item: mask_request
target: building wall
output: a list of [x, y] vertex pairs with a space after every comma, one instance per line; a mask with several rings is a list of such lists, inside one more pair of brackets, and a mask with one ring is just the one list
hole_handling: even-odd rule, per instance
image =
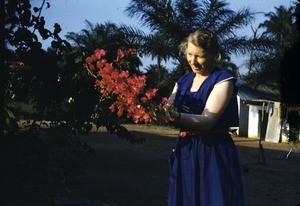
[[239, 123], [238, 136], [243, 137], [248, 137], [248, 128], [249, 108], [248, 106], [240, 101], [238, 101], [239, 103]]
[[276, 143], [280, 142], [280, 132], [281, 128], [280, 119], [281, 119], [280, 114], [280, 104], [279, 102], [275, 102], [273, 103], [269, 103], [268, 108], [268, 114], [269, 118], [267, 128], [266, 134], [265, 141], [270, 142], [276, 142]]
[[261, 109], [261, 106], [254, 105], [250, 105], [249, 108], [249, 114], [248, 131], [248, 137], [251, 138], [259, 138], [259, 127], [258, 127], [260, 119], [259, 121], [259, 117], [260, 117], [259, 113]]

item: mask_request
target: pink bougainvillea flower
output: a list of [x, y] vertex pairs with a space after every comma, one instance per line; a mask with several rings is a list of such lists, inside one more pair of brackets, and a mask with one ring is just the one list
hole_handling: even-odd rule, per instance
[[[145, 90], [146, 82], [146, 75], [129, 75], [129, 71], [120, 69], [115, 67], [105, 59], [106, 51], [102, 49], [96, 49], [92, 55], [86, 58], [86, 63], [84, 66], [91, 71], [97, 70], [96, 75], [90, 72], [89, 74], [93, 75], [96, 79], [95, 84], [96, 88], [98, 88], [101, 95], [101, 101], [110, 100], [114, 100], [108, 108], [111, 112], [116, 113], [120, 117], [124, 115], [128, 118], [130, 118], [136, 123], [144, 122], [145, 123], [151, 121], [153, 115], [154, 107], [158, 107], [162, 108], [161, 104], [155, 105], [150, 101], [157, 95], [157, 88]], [[119, 49], [117, 52], [117, 58], [114, 63], [119, 62], [129, 55], [136, 55], [136, 49], [123, 50]]]
[[146, 91], [145, 95], [149, 100], [153, 98], [155, 95], [156, 97], [157, 89], [148, 89], [150, 90]]
[[105, 56], [106, 55], [106, 51], [102, 49], [97, 49], [94, 51], [94, 55], [96, 58], [98, 60]]

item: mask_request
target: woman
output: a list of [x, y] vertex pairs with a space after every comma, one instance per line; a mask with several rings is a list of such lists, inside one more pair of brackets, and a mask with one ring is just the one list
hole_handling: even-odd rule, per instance
[[177, 112], [172, 112], [173, 117], [180, 129], [175, 148], [169, 160], [170, 175], [170, 179], [168, 199], [168, 206], [243, 206], [243, 194], [242, 181], [237, 150], [235, 145], [228, 131], [230, 127], [238, 127], [238, 108], [236, 96], [238, 88], [235, 86], [236, 78], [226, 71], [219, 68], [214, 64], [220, 60], [220, 54], [219, 45], [216, 38], [212, 32], [198, 30], [188, 36], [186, 40], [182, 42], [179, 48], [184, 53], [192, 71], [182, 76], [176, 83], [165, 108], [168, 110], [171, 104], [175, 106]]

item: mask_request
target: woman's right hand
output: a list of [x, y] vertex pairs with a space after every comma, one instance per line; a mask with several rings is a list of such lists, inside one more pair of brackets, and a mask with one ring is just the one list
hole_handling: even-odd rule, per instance
[[166, 114], [167, 113], [161, 112], [157, 112], [157, 114], [156, 112], [152, 118], [154, 122], [160, 125], [165, 125], [169, 123], [169, 121], [170, 123], [169, 118]]

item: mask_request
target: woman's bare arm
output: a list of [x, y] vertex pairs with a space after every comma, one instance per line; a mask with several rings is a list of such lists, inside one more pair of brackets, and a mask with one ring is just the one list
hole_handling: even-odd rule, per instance
[[181, 113], [181, 117], [179, 123], [185, 128], [191, 129], [194, 130], [207, 130], [211, 129], [221, 116], [226, 108], [229, 102], [232, 97], [234, 89], [234, 87], [232, 79], [227, 79], [227, 80], [220, 82], [214, 86], [214, 87], [209, 96], [204, 109], [203, 113], [200, 115], [191, 114], [185, 113]]
[[178, 89], [178, 85], [176, 82], [173, 88], [172, 92], [168, 99], [167, 104], [165, 104], [164, 108], [166, 108], [173, 104], [175, 99], [176, 94]]

